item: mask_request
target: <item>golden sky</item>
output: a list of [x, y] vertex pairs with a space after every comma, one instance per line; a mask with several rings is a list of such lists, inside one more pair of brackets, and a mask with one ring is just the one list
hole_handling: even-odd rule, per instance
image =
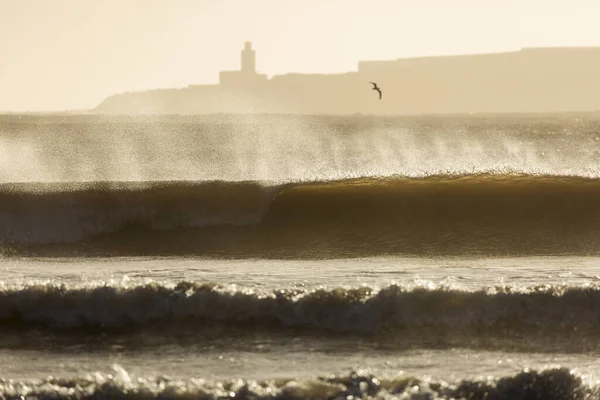
[[493, 52], [536, 46], [600, 46], [600, 0], [0, 0], [0, 111], [36, 111], [93, 108], [109, 95], [120, 92], [164, 87], [182, 87], [192, 83], [217, 83], [219, 70], [239, 69], [239, 53], [245, 40], [251, 40], [257, 52], [257, 70], [270, 76], [290, 72], [339, 72], [355, 70], [359, 60], [396, 58], [427, 55]]

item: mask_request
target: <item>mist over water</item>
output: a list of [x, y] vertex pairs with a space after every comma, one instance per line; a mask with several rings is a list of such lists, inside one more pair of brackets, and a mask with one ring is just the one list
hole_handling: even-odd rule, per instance
[[595, 177], [599, 175], [600, 139], [595, 117], [421, 117], [417, 118], [317, 117], [258, 115], [221, 116], [119, 117], [91, 116], [56, 117], [1, 117], [0, 122], [0, 182], [116, 181], [201, 180], [292, 182], [344, 179], [354, 177], [423, 176], [440, 174], [505, 173], [510, 172]]

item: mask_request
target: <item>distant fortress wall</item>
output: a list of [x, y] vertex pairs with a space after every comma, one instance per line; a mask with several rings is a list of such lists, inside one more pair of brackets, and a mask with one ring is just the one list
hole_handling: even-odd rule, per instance
[[600, 110], [600, 48], [534, 48], [508, 53], [418, 58], [387, 61], [359, 61], [359, 73], [366, 78], [379, 80], [381, 86], [387, 88], [387, 93], [393, 95], [398, 108], [385, 106], [390, 111], [402, 109], [417, 112], [429, 109], [433, 112], [534, 112], [589, 111]]
[[[339, 74], [288, 74], [275, 76], [270, 79], [256, 71], [256, 54], [248, 41], [241, 52], [241, 69], [237, 71], [221, 71], [219, 85], [192, 85], [184, 89], [172, 89], [122, 94], [109, 97], [95, 111], [106, 113], [178, 113], [185, 114], [227, 112], [267, 112], [313, 114], [396, 114], [528, 112], [600, 111], [600, 48], [535, 48], [503, 53], [413, 58], [383, 61], [362, 61], [358, 63], [358, 71]], [[379, 100], [368, 81], [376, 81], [383, 91], [383, 99]]]
[[459, 55], [432, 57], [410, 58], [394, 60], [376, 61], [359, 61], [358, 66], [359, 73], [368, 74], [378, 74], [394, 72], [399, 73], [419, 71], [428, 73], [460, 72], [464, 74], [474, 73], [491, 75], [511, 71], [515, 72], [519, 71], [526, 74], [534, 72], [555, 71], [564, 74], [565, 79], [570, 74], [593, 71], [600, 61], [600, 48], [527, 48], [516, 52], [483, 54]]

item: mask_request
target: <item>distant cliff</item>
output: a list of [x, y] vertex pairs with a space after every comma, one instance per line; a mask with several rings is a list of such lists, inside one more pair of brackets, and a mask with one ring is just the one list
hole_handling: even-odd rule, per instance
[[[541, 48], [506, 53], [403, 59], [388, 61], [360, 61], [358, 71], [334, 75], [312, 74], [291, 74], [275, 76], [270, 79], [244, 81], [247, 72], [241, 73], [235, 82], [229, 84], [209, 85], [191, 85], [186, 88], [117, 94], [106, 99], [93, 111], [110, 114], [172, 114], [243, 113], [352, 114], [390, 114], [533, 112], [600, 111], [600, 48]], [[379, 100], [376, 92], [372, 91], [369, 81], [376, 81], [383, 90], [383, 99]]]

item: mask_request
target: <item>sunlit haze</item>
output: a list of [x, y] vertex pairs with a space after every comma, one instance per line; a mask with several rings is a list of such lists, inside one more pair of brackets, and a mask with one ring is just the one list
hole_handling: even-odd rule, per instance
[[0, 0], [0, 399], [262, 399], [541, 399], [564, 400], [600, 399], [600, 0]]
[[156, 88], [182, 87], [191, 84], [217, 83], [220, 70], [236, 69], [239, 64], [239, 52], [245, 40], [251, 40], [257, 52], [257, 70], [270, 76], [291, 72], [309, 72], [330, 73], [356, 70], [359, 60], [393, 59], [412, 56], [493, 52], [536, 46], [600, 46], [599, 3], [593, 0], [558, 1], [431, 0], [320, 0], [292, 1], [270, 0], [175, 0], [171, 1], [145, 0], [53, 0], [3, 0], [0, 4], [0, 48], [3, 52], [0, 67], [0, 111], [37, 111], [94, 108], [106, 97], [115, 93]]

